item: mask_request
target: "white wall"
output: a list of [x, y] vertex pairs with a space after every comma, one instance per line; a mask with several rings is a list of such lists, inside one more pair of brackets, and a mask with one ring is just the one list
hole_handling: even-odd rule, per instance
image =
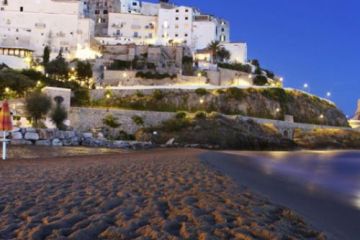
[[113, 37], [120, 38], [131, 39], [131, 42], [139, 44], [155, 44], [157, 37], [157, 16], [147, 16], [138, 14], [116, 13], [109, 13], [109, 22], [108, 35]]
[[79, 45], [89, 45], [90, 37], [92, 33], [91, 28], [91, 24], [89, 19], [81, 19], [82, 15], [83, 7], [82, 3], [78, 1], [63, 1], [41, 0], [30, 1], [28, 0], [18, 0], [16, 1], [10, 1], [5, 5], [2, 0], [0, 6], [2, 9], [0, 16], [0, 46], [21, 47], [34, 50], [34, 56], [41, 56], [46, 45], [50, 45], [53, 53], [52, 57], [56, 56], [61, 47], [64, 49], [64, 56], [71, 57], [74, 53]]
[[158, 21], [158, 43], [164, 45], [169, 45], [169, 41], [173, 41], [175, 43], [184, 43], [189, 46], [194, 47], [191, 46], [192, 42], [192, 28], [194, 12], [192, 8], [188, 7], [181, 6], [171, 9], [160, 8], [159, 12]]
[[230, 62], [245, 63], [246, 63], [247, 59], [247, 44], [245, 43], [222, 43], [221, 45], [227, 50], [230, 52], [231, 56], [229, 60]]

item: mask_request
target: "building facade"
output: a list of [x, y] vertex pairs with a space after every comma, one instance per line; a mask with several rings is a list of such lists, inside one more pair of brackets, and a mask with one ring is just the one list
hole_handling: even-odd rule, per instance
[[51, 49], [52, 57], [56, 56], [61, 49], [65, 57], [70, 58], [75, 57], [77, 49], [88, 47], [93, 36], [93, 22], [89, 19], [84, 17], [83, 12], [84, 7], [82, 3], [78, 1], [68, 0], [38, 0], [34, 1], [22, 0], [13, 1], [9, 0], [2, 0], [0, 3], [0, 48], [4, 49], [9, 48], [25, 49], [33, 52], [34, 57], [41, 57], [43, 53], [43, 49], [48, 45]]

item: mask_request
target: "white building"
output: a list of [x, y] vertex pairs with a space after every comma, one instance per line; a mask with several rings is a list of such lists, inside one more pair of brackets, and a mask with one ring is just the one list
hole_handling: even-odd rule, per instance
[[82, 2], [71, 0], [18, 0], [14, 1], [8, 0], [4, 0], [0, 2], [0, 48], [4, 49], [9, 48], [26, 49], [33, 52], [34, 57], [40, 57], [43, 53], [43, 49], [47, 46], [51, 47], [52, 57], [55, 57], [62, 48], [65, 57], [70, 58], [75, 57], [77, 51], [89, 47], [93, 32], [94, 26], [92, 20], [84, 17], [83, 13], [84, 7]]
[[220, 45], [226, 49], [226, 50], [230, 52], [231, 55], [230, 56], [229, 62], [240, 63], [246, 63], [247, 61], [247, 44], [245, 43], [234, 43], [230, 42], [228, 43], [223, 43]]
[[130, 42], [140, 45], [148, 45], [156, 43], [157, 35], [157, 17], [138, 14], [122, 13], [109, 13], [109, 21], [108, 34], [109, 36], [119, 41], [117, 43], [126, 44]]

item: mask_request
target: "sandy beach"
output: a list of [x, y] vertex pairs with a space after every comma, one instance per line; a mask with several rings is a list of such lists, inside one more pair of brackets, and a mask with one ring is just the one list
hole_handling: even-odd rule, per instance
[[245, 239], [325, 239], [323, 234], [314, 230], [289, 209], [275, 205], [262, 196], [253, 193], [248, 189], [235, 184], [230, 178], [215, 170], [200, 160], [201, 150], [171, 150], [153, 150], [145, 152], [111, 153], [101, 155], [63, 156], [35, 159], [14, 159], [0, 162], [0, 239]]

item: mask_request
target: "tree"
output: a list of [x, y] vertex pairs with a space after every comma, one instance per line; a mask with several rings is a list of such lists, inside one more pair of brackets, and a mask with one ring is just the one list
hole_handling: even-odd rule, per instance
[[257, 76], [253, 79], [254, 86], [255, 85], [259, 86], [263, 86], [267, 84], [268, 84], [268, 80], [267, 77], [259, 75]]
[[49, 47], [47, 45], [44, 49], [43, 54], [43, 66], [45, 66], [49, 63], [50, 59], [50, 55], [51, 51]]
[[66, 128], [65, 124], [64, 123], [68, 116], [66, 109], [60, 104], [56, 104], [56, 106], [52, 112], [50, 116], [52, 121], [56, 126], [59, 130], [65, 130]]
[[211, 50], [212, 60], [214, 64], [217, 60], [217, 54], [221, 47], [220, 46], [220, 42], [218, 41], [212, 41], [208, 46], [207, 48], [210, 52]]
[[49, 74], [54, 76], [57, 78], [63, 78], [67, 79], [69, 72], [69, 66], [68, 64], [62, 55], [62, 50], [60, 50], [58, 56], [54, 60], [49, 62], [45, 67], [45, 71]]
[[77, 61], [76, 70], [78, 79], [81, 80], [86, 80], [90, 79], [93, 75], [92, 67], [90, 63], [91, 62], [85, 61]]
[[231, 56], [231, 53], [223, 47], [221, 48], [217, 51], [217, 58], [222, 62], [229, 60]]
[[251, 59], [251, 64], [257, 67], [258, 68], [260, 68], [260, 63], [257, 59], [253, 59], [252, 61]]
[[36, 91], [28, 95], [25, 100], [25, 108], [26, 112], [28, 115], [33, 121], [33, 125], [34, 127], [38, 127], [39, 126], [39, 122], [43, 117], [43, 116], [47, 114], [51, 108], [51, 99], [46, 95], [40, 92]]

